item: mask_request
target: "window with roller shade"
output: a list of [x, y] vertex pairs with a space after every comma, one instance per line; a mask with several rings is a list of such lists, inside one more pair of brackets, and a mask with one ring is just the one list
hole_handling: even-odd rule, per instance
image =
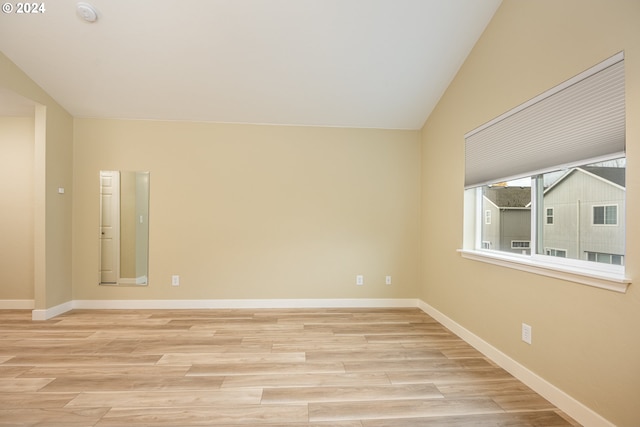
[[465, 137], [465, 250], [500, 253], [525, 257], [532, 262], [566, 263], [572, 267], [598, 269], [624, 274], [625, 202], [625, 122], [624, 55], [620, 53], [470, 132]]

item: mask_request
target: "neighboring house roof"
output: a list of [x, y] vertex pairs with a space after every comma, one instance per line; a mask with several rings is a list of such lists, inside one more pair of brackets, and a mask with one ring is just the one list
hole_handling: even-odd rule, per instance
[[501, 208], [522, 208], [527, 207], [531, 200], [531, 191], [530, 187], [516, 187], [494, 186], [485, 189], [484, 196], [498, 207]]
[[[496, 185], [485, 189], [484, 196], [498, 208], [531, 208], [531, 187], [509, 187], [505, 185]], [[593, 166], [586, 166], [573, 168], [568, 171], [543, 191], [546, 194], [572, 174], [578, 172], [593, 176], [594, 178], [602, 180], [614, 186], [625, 189], [625, 168]]]
[[589, 172], [606, 180], [616, 184], [622, 187], [625, 187], [625, 168], [609, 167], [587, 166], [579, 169]]
[[570, 170], [551, 185], [543, 191], [546, 194], [567, 178], [569, 176], [576, 172], [585, 173], [619, 188], [623, 190], [625, 189], [625, 168], [590, 166], [586, 166], [582, 167], [577, 167]]

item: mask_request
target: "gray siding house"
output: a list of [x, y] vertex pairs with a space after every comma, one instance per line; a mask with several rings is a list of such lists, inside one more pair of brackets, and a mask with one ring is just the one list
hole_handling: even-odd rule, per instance
[[[545, 255], [620, 265], [624, 265], [625, 241], [625, 167], [586, 166], [572, 169], [556, 180], [544, 190], [542, 216], [543, 232], [541, 249]], [[483, 189], [483, 203], [482, 248], [531, 255], [531, 191], [530, 187], [511, 187], [498, 185]]]
[[610, 167], [585, 167], [581, 168], [573, 168], [545, 190], [544, 195], [543, 221], [544, 225], [543, 243], [544, 253], [549, 255], [622, 265], [624, 261], [625, 243], [625, 169]]
[[531, 197], [531, 191], [529, 187], [507, 187], [498, 186], [485, 189], [483, 196], [482, 248], [487, 249], [497, 250], [521, 254], [530, 254], [530, 238], [531, 210], [529, 204]]

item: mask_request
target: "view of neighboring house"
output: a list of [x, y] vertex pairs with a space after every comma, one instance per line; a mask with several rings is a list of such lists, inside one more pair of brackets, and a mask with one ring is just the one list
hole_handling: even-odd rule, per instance
[[544, 190], [544, 228], [543, 245], [545, 254], [549, 255], [621, 265], [624, 265], [625, 237], [625, 168], [587, 166], [570, 170], [552, 185]]
[[530, 254], [531, 229], [531, 210], [530, 206], [531, 196], [531, 187], [511, 187], [498, 185], [490, 187], [485, 187], [483, 197], [483, 211], [482, 248], [524, 254]]
[[[542, 247], [545, 255], [592, 261], [620, 265], [624, 265], [625, 229], [625, 167], [586, 166], [573, 168], [552, 183], [544, 190], [542, 215], [543, 229]], [[484, 188], [483, 206], [482, 248], [530, 255], [531, 235], [530, 225], [531, 207], [531, 189], [527, 187], [510, 187], [503, 184]]]

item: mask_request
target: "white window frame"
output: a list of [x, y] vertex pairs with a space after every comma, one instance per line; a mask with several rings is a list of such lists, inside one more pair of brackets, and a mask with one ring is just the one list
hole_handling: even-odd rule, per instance
[[[484, 220], [484, 215], [482, 203], [482, 187], [473, 188], [465, 191], [474, 193], [465, 198], [465, 243], [463, 249], [459, 250], [461, 256], [465, 258], [529, 272], [617, 292], [625, 293], [631, 281], [625, 274], [624, 261], [623, 265], [607, 264], [578, 259], [557, 257], [545, 255], [537, 250], [539, 238], [543, 232], [543, 222], [546, 212], [538, 208], [541, 201], [542, 191], [538, 192], [536, 186], [541, 183], [541, 179], [532, 179], [531, 233], [530, 254], [524, 254], [487, 249], [483, 248], [482, 233], [482, 224]], [[539, 201], [535, 194], [540, 194]]]
[[[542, 207], [543, 190], [537, 191], [536, 186], [542, 186], [542, 174], [617, 158], [625, 157], [624, 53], [620, 52], [611, 57], [465, 134], [465, 188], [463, 248], [459, 251], [463, 257], [624, 293], [631, 282], [626, 276], [624, 266], [604, 264], [580, 259], [554, 257], [543, 255], [542, 239], [546, 214]], [[482, 249], [482, 186], [501, 181], [517, 180], [532, 177], [531, 224], [531, 254]], [[536, 132], [536, 126], [555, 129], [553, 134]], [[550, 165], [547, 154], [554, 149], [554, 159]], [[597, 120], [584, 121], [584, 117], [591, 117], [596, 110]], [[558, 116], [557, 111], [566, 113]]]
[[[601, 204], [597, 205], [593, 205], [591, 211], [591, 216], [592, 222], [591, 220], [593, 226], [601, 227], [602, 226], [609, 227], [614, 226], [612, 227], [618, 226], [619, 222], [619, 209], [618, 204]], [[606, 212], [608, 207], [615, 207], [615, 223], [606, 223], [607, 217]], [[595, 222], [595, 208], [599, 208], [599, 207], [603, 208], [603, 223], [601, 224]]]
[[[545, 210], [545, 225], [554, 225], [555, 223], [555, 214], [554, 207], [546, 207]], [[551, 211], [551, 213], [549, 216], [549, 211]], [[549, 219], [551, 219], [551, 222], [549, 222]]]

